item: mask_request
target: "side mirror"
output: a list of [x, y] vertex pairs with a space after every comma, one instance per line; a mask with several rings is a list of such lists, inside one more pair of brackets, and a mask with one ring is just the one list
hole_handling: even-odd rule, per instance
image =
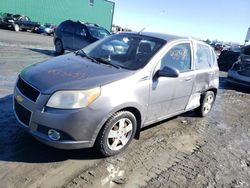
[[177, 70], [177, 69], [173, 67], [165, 66], [166, 67], [162, 67], [164, 68], [158, 71], [158, 76], [161, 77], [171, 77], [175, 78], [179, 76], [179, 70]]

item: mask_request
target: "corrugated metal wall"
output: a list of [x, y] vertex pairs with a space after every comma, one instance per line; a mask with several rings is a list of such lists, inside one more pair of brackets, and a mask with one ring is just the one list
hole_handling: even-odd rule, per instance
[[63, 21], [69, 19], [74, 20], [78, 20], [86, 22], [96, 23], [104, 27], [109, 30], [111, 30], [113, 15], [114, 7], [114, 3], [109, 1], [103, 0], [94, 0], [94, 6], [90, 6], [89, 0], [0, 0], [0, 12], [4, 12], [18, 14], [22, 14], [30, 17], [33, 21], [37, 21], [43, 23], [49, 23], [58, 24]]

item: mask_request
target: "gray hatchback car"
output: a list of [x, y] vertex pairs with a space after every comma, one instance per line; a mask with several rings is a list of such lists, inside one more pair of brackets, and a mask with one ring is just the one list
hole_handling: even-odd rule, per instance
[[78, 51], [54, 58], [31, 66], [23, 70], [19, 75], [14, 92], [14, 112], [20, 124], [36, 138], [40, 141], [54, 147], [64, 149], [76, 149], [96, 146], [101, 153], [106, 156], [114, 155], [124, 150], [135, 136], [139, 134], [141, 128], [151, 124], [177, 115], [187, 111], [194, 110], [198, 116], [206, 116], [212, 108], [218, 89], [218, 67], [215, 53], [210, 46], [197, 40], [170, 35], [153, 33], [139, 32], [141, 33], [126, 33], [116, 34], [100, 40]]

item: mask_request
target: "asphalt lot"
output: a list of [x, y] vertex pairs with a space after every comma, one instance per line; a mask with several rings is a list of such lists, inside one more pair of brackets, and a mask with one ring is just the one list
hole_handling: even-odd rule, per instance
[[220, 88], [215, 105], [209, 116], [205, 118], [196, 118], [192, 112], [153, 125], [149, 128], [142, 131], [140, 140], [134, 140], [127, 150], [120, 155], [108, 158], [103, 158], [92, 149], [73, 150], [67, 151], [55, 149], [40, 143], [20, 128], [13, 114], [12, 107], [12, 93], [15, 81], [19, 72], [28, 65], [54, 57], [52, 37], [23, 32], [16, 33], [11, 31], [0, 30], [0, 148], [0, 187], [98, 187], [220, 187], [250, 187], [250, 108], [250, 92], [245, 89], [227, 85], [225, 79], [226, 73], [220, 72]]
[[0, 29], [0, 34], [1, 32], [0, 39], [1, 39], [0, 42], [1, 45], [5, 45], [5, 44], [17, 46], [22, 47], [26, 47], [49, 48], [53, 47], [53, 37], [48, 36], [44, 35], [40, 35], [35, 33], [25, 32], [19, 31], [21, 32], [10, 31], [12, 30], [6, 30]]

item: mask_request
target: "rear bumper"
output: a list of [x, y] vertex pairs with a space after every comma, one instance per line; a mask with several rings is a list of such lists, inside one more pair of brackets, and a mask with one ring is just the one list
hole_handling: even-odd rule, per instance
[[230, 70], [228, 72], [227, 82], [234, 84], [237, 84], [244, 87], [250, 87], [250, 77], [240, 75], [240, 74], [237, 73], [239, 72]]

